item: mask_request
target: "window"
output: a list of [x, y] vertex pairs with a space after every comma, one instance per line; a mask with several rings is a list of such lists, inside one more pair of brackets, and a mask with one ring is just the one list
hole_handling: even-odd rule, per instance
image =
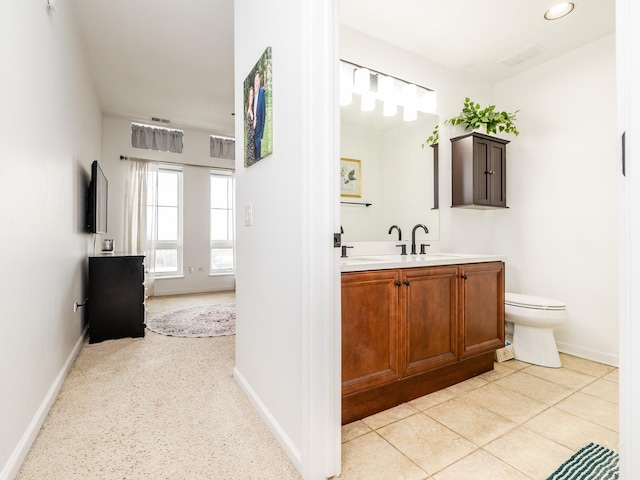
[[156, 217], [156, 244], [155, 273], [157, 277], [182, 275], [182, 177], [182, 168], [160, 165], [158, 169], [156, 184], [157, 196], [157, 202], [153, 201], [153, 189], [149, 188], [148, 205], [149, 212], [147, 229], [150, 235], [153, 227], [153, 218]]
[[231, 172], [220, 170], [212, 170], [210, 174], [210, 196], [211, 200], [210, 229], [210, 274], [233, 273], [234, 265], [233, 245], [234, 227], [233, 210], [234, 180]]

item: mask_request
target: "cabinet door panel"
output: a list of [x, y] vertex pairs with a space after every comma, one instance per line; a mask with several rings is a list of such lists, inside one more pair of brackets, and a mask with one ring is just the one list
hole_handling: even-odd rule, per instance
[[491, 189], [490, 176], [488, 173], [490, 169], [491, 142], [478, 138], [474, 138], [473, 148], [474, 162], [474, 185], [473, 202], [477, 205], [491, 205]]
[[428, 268], [406, 270], [403, 279], [403, 309], [404, 315], [401, 319], [401, 377], [419, 373], [457, 361], [456, 347], [457, 339], [457, 267], [433, 267]]
[[396, 284], [399, 280], [399, 272], [382, 270], [376, 272], [348, 273], [342, 274], [342, 377], [343, 395], [398, 379], [398, 346], [399, 288]]
[[490, 146], [491, 150], [489, 169], [492, 173], [488, 176], [490, 180], [490, 202], [492, 206], [497, 206], [506, 207], [506, 145], [499, 143], [491, 142]]
[[504, 266], [502, 262], [493, 262], [465, 265], [460, 267], [461, 282], [460, 291], [460, 359], [488, 352], [504, 346]]

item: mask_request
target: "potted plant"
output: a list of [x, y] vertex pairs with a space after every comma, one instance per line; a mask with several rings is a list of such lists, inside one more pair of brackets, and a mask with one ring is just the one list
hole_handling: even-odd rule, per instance
[[[490, 105], [482, 109], [480, 104], [473, 102], [466, 96], [462, 111], [458, 116], [445, 120], [443, 124], [460, 125], [464, 125], [466, 130], [476, 130], [484, 127], [486, 133], [488, 134], [501, 132], [510, 133], [518, 137], [519, 133], [515, 124], [517, 111], [510, 113], [503, 111], [497, 111], [495, 105]], [[433, 145], [438, 143], [438, 124], [431, 135], [424, 143], [428, 145]]]

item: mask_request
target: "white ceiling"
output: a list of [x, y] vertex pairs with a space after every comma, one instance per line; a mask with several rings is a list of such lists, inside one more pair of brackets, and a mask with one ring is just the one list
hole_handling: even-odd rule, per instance
[[[167, 118], [175, 126], [203, 129], [216, 134], [232, 136], [234, 131], [233, 22], [233, 0], [69, 0], [79, 25], [80, 35], [104, 113], [150, 123], [151, 117]], [[574, 0], [576, 7], [569, 17], [550, 22], [543, 19], [544, 12], [555, 0], [400, 0], [340, 0], [340, 18], [342, 23], [473, 77], [496, 82], [614, 32], [615, 26], [615, 0]], [[536, 44], [543, 48], [543, 53], [515, 67], [507, 67], [500, 61]]]

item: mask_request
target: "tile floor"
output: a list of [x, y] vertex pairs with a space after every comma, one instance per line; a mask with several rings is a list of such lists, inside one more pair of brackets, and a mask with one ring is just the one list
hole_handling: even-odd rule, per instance
[[577, 450], [591, 442], [597, 443], [613, 450], [618, 450], [618, 372], [616, 368], [561, 353], [563, 367], [558, 369], [540, 367], [513, 360], [496, 364], [493, 371], [342, 427], [342, 480], [364, 479], [369, 480], [518, 480], [545, 479]]

